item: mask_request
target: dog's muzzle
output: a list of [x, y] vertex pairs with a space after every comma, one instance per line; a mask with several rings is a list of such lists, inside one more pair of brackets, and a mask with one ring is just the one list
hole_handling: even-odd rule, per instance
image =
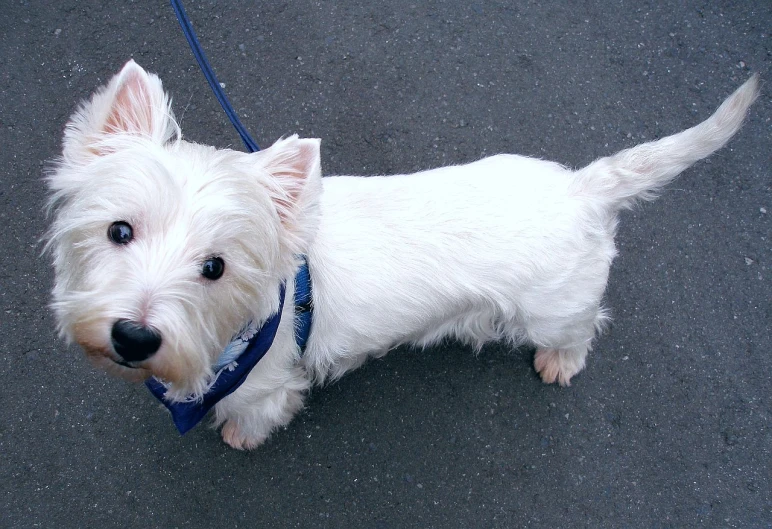
[[[113, 324], [111, 336], [114, 350], [125, 362], [140, 362], [146, 360], [156, 353], [160, 347], [162, 340], [160, 335], [157, 331], [130, 320], [120, 319]], [[129, 365], [125, 367], [133, 367]]]

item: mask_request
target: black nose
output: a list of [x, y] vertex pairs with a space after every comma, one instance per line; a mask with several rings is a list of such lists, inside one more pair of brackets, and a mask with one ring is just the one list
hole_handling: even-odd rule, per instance
[[156, 331], [129, 320], [122, 319], [116, 321], [113, 326], [111, 335], [112, 339], [112, 343], [116, 353], [122, 357], [126, 362], [139, 362], [147, 359], [157, 352], [161, 344], [161, 337]]

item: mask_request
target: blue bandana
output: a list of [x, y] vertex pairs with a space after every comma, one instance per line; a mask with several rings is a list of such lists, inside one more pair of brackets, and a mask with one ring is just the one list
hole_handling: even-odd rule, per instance
[[[186, 433], [202, 420], [211, 409], [221, 400], [235, 391], [244, 383], [250, 372], [271, 347], [278, 329], [285, 300], [285, 285], [280, 287], [279, 307], [278, 312], [269, 318], [259, 329], [250, 322], [223, 351], [213, 368], [216, 374], [213, 382], [206, 393], [201, 397], [190, 396], [185, 401], [173, 402], [166, 399], [167, 385], [154, 377], [147, 380], [145, 384], [151, 392], [171, 413], [174, 423], [181, 435]], [[303, 351], [310, 333], [311, 321], [311, 283], [307, 264], [304, 260], [295, 279], [295, 328], [296, 342]]]

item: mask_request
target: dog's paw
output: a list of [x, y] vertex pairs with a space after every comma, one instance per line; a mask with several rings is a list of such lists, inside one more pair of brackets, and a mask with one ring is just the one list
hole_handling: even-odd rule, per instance
[[240, 450], [250, 450], [256, 448], [260, 445], [267, 439], [267, 435], [248, 435], [240, 428], [236, 422], [228, 420], [223, 426], [221, 433], [223, 441], [231, 447]]
[[582, 354], [576, 352], [556, 349], [545, 349], [541, 348], [536, 351], [534, 362], [534, 368], [540, 375], [544, 383], [558, 383], [562, 386], [570, 386], [570, 379], [576, 374], [583, 369], [586, 352]]

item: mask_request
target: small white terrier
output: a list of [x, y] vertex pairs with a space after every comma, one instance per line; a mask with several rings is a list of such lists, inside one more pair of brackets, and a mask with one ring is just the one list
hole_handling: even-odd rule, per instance
[[[273, 346], [239, 389], [215, 406], [215, 420], [226, 443], [242, 450], [256, 447], [298, 412], [312, 383], [334, 379], [401, 344], [427, 346], [449, 337], [479, 346], [500, 339], [536, 345], [535, 368], [544, 382], [565, 385], [582, 369], [594, 335], [608, 318], [600, 304], [615, 251], [614, 238], [619, 211], [640, 199], [649, 199], [683, 170], [723, 146], [737, 132], [759, 89], [756, 75], [745, 83], [708, 120], [686, 131], [603, 158], [576, 172], [555, 163], [514, 155], [498, 155], [469, 164], [397, 176], [321, 178], [319, 140], [290, 136], [253, 155], [184, 142], [159, 78], [131, 62], [76, 112], [65, 129], [62, 157], [48, 179], [54, 217], [49, 236], [56, 278], [52, 302], [61, 335], [80, 344], [90, 358], [110, 372], [138, 381], [152, 375], [166, 382], [171, 400], [204, 394], [213, 378], [213, 362], [247, 321], [263, 322], [278, 310], [280, 285], [286, 281], [287, 301]], [[294, 337], [292, 295], [299, 254], [307, 257], [312, 280], [314, 320], [306, 352], [301, 356]], [[115, 338], [126, 322], [141, 334], [133, 349]]]

